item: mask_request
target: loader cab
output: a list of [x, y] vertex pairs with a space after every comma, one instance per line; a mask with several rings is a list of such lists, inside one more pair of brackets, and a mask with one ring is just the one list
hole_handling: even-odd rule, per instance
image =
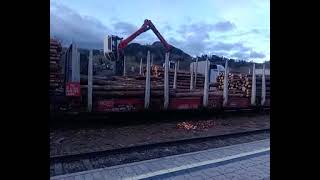
[[215, 83], [217, 78], [218, 77], [220, 73], [225, 71], [225, 68], [221, 65], [219, 65], [211, 64], [209, 70], [210, 68], [209, 73], [210, 81], [208, 82], [213, 83]]
[[121, 38], [117, 36], [112, 35], [108, 35], [104, 40], [104, 56], [109, 60], [113, 61], [117, 60], [118, 50], [118, 46], [122, 38]]
[[[174, 69], [175, 67], [175, 62], [173, 61], [169, 61], [169, 69]], [[163, 63], [163, 69], [165, 67], [165, 63]]]
[[[216, 79], [220, 73], [225, 71], [225, 68], [221, 65], [214, 64], [210, 64], [209, 71], [209, 83], [215, 83], [216, 81]], [[200, 74], [205, 75], [206, 69], [206, 61], [198, 61], [198, 65], [197, 72]], [[196, 67], [196, 62], [192, 62], [191, 64], [190, 62], [190, 70], [191, 72], [193, 68]]]

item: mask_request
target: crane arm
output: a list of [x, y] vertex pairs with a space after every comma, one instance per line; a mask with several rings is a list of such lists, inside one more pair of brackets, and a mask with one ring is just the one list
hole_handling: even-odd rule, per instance
[[129, 43], [133, 40], [138, 36], [144, 32], [148, 31], [150, 28], [153, 31], [160, 41], [165, 47], [167, 51], [169, 51], [171, 47], [162, 36], [156, 28], [151, 21], [146, 19], [144, 22], [144, 24], [135, 32], [127, 38], [121, 41], [119, 44], [118, 48], [120, 51], [124, 49], [128, 44]]
[[171, 48], [171, 44], [170, 46], [167, 42], [156, 28], [150, 20], [149, 21], [149, 26], [152, 30], [154, 33], [158, 38], [162, 44], [163, 44], [167, 51], [169, 51]]

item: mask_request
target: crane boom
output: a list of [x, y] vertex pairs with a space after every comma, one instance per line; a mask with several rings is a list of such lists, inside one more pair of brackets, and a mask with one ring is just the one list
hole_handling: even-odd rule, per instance
[[108, 36], [108, 37], [104, 42], [104, 56], [112, 61], [115, 61], [115, 65], [116, 73], [117, 75], [121, 75], [123, 74], [124, 62], [124, 50], [127, 45], [138, 36], [144, 32], [148, 31], [150, 28], [164, 46], [166, 51], [168, 52], [170, 51], [172, 46], [167, 43], [167, 42], [156, 28], [152, 22], [150, 21], [152, 20], [145, 19], [143, 25], [135, 32], [125, 39], [123, 39], [117, 36]]
[[152, 22], [150, 22], [152, 21], [147, 19], [143, 22], [145, 23], [135, 32], [127, 38], [123, 40], [119, 43], [118, 49], [121, 51], [133, 40], [138, 36], [144, 32], [148, 31], [150, 28], [153, 31], [160, 41], [164, 46], [167, 51], [169, 51], [171, 48], [171, 44], [170, 46], [167, 42], [156, 28]]

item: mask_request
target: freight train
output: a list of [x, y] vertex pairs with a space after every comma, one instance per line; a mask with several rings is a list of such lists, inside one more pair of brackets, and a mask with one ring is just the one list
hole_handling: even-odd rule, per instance
[[[88, 75], [80, 75], [79, 65], [80, 61], [80, 56], [75, 44], [72, 44], [64, 54], [60, 51], [60, 44], [53, 40], [50, 43], [50, 85], [51, 111], [100, 112], [125, 112], [150, 111], [192, 110], [203, 109], [241, 109], [261, 107], [270, 107], [270, 74], [266, 75], [264, 70], [256, 76], [254, 63], [252, 74], [240, 74], [229, 72], [226, 62], [225, 67], [214, 65], [207, 65], [211, 62], [199, 62], [198, 67], [203, 67], [199, 64], [207, 64], [206, 68], [199, 68], [202, 70], [191, 69], [191, 72], [183, 71], [176, 68], [166, 70], [160, 66], [150, 66], [150, 55], [148, 57], [149, 61], [149, 65], [143, 68], [146, 70], [139, 75], [133, 76], [128, 75], [124, 76], [98, 77], [92, 75], [92, 52], [89, 56], [88, 71]], [[215, 79], [222, 76], [227, 75], [228, 79], [223, 81], [226, 85]], [[58, 62], [63, 56], [65, 60], [62, 64]], [[64, 73], [59, 69], [60, 66], [64, 66]], [[217, 71], [213, 79], [209, 72], [215, 73]], [[169, 62], [169, 56], [167, 57], [165, 61]], [[246, 79], [246, 82], [241, 82], [241, 79]]]

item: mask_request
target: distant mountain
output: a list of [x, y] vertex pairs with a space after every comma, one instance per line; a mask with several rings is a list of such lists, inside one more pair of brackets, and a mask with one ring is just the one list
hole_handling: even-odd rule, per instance
[[[138, 43], [132, 43], [127, 46], [124, 51], [126, 56], [133, 56], [136, 62], [140, 62], [140, 58], [146, 59], [146, 56], [148, 51], [148, 49], [153, 56], [153, 63], [156, 64], [161, 64], [164, 62], [165, 56], [165, 52], [166, 52], [165, 48], [161, 42], [157, 41], [158, 42], [155, 42], [151, 45], [142, 45]], [[183, 64], [189, 63], [188, 64], [191, 62], [192, 58], [191, 56], [180, 49], [176, 48], [177, 47], [173, 47], [170, 51], [170, 60], [174, 61], [181, 60], [179, 61]]]
[[[146, 63], [146, 59], [148, 50], [149, 50], [153, 57], [153, 64], [161, 65], [164, 61], [165, 55], [165, 49], [161, 42], [155, 42], [151, 45], [142, 45], [138, 43], [131, 43], [124, 49], [125, 55], [128, 61], [126, 62], [128, 66], [133, 66], [137, 69], [138, 65], [139, 67], [140, 60], [142, 57], [144, 65]], [[180, 65], [179, 65], [181, 69], [188, 69], [189, 67], [190, 62], [192, 61], [192, 57], [190, 55], [175, 47], [172, 47], [171, 51], [170, 52], [170, 60], [172, 61], [180, 60]], [[81, 71], [82, 74], [87, 74], [87, 65], [89, 53], [89, 49], [83, 48], [79, 48], [80, 55]], [[100, 64], [109, 64], [105, 58], [103, 58], [103, 50], [99, 50], [95, 49], [93, 51], [94, 60], [99, 59]], [[102, 63], [102, 61], [106, 62], [108, 63]]]
[[[165, 52], [166, 52], [165, 48], [161, 42], [157, 41], [150, 45], [143, 45], [136, 43], [132, 43], [127, 46], [124, 51], [126, 56], [130, 56], [127, 58], [138, 64], [139, 63], [141, 58], [142, 58], [144, 63], [146, 62], [147, 51], [149, 50], [153, 57], [153, 64], [161, 65], [164, 63], [165, 57]], [[189, 65], [192, 60], [191, 56], [180, 49], [173, 46], [172, 45], [172, 49], [170, 51], [170, 55], [169, 59], [172, 61], [175, 61], [180, 60], [179, 67], [181, 69], [189, 70]]]
[[[161, 65], [164, 63], [165, 49], [161, 42], [157, 41], [150, 45], [142, 45], [138, 43], [130, 43], [124, 50], [126, 56], [127, 62], [126, 60], [127, 69], [135, 69], [134, 73], [138, 72], [140, 60], [142, 57], [144, 65], [146, 62], [146, 58], [148, 49], [153, 56], [153, 64]], [[179, 69], [189, 70], [190, 63], [195, 60], [194, 58], [180, 49], [172, 46], [170, 53], [170, 60], [173, 61], [179, 60], [180, 61], [179, 65]], [[247, 72], [249, 71], [249, 68], [252, 68], [252, 63], [244, 60], [229, 59], [229, 66], [232, 71]], [[114, 64], [104, 58], [103, 54], [103, 50], [93, 49], [94, 62], [95, 70], [99, 71], [100, 68], [105, 69], [104, 65], [105, 66], [109, 66], [110, 64]], [[89, 49], [79, 48], [80, 55], [81, 71], [82, 74], [87, 74], [87, 65], [89, 53]], [[212, 64], [219, 64], [224, 66], [226, 58], [224, 58], [214, 55], [208, 58]], [[207, 55], [203, 55], [196, 58], [200, 61], [207, 60]], [[266, 64], [266, 68], [270, 68], [270, 60]], [[262, 68], [262, 64], [257, 64], [255, 68]]]

